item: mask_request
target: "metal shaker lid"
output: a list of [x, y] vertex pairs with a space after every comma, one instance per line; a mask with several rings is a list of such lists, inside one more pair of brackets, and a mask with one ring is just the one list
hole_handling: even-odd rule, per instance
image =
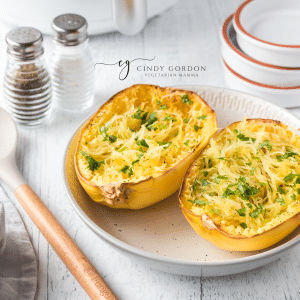
[[75, 46], [83, 43], [87, 38], [87, 23], [86, 19], [79, 15], [75, 14], [64, 14], [55, 18], [52, 23], [53, 35], [53, 40], [56, 42], [65, 46]]
[[14, 29], [13, 29], [6, 35], [7, 51], [8, 55], [18, 60], [23, 61], [31, 60], [36, 58], [40, 56], [45, 52], [42, 45], [43, 39], [41, 32], [34, 28], [28, 27], [19, 27]]

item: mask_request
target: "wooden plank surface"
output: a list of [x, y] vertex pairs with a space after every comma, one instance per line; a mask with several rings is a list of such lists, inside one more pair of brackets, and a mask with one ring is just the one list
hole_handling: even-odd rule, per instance
[[[20, 137], [17, 154], [17, 159], [20, 170], [28, 182], [66, 229], [121, 300], [216, 300], [300, 299], [300, 261], [299, 246], [294, 248], [277, 262], [253, 271], [237, 275], [212, 278], [205, 278], [181, 276], [159, 272], [126, 257], [98, 238], [79, 218], [70, 205], [62, 183], [62, 168], [63, 156], [70, 136], [78, 126], [93, 110], [78, 115], [69, 115], [56, 111], [51, 122], [47, 127], [38, 129], [20, 129]], [[226, 87], [222, 72], [219, 33], [222, 22], [237, 8], [242, 0], [181, 0], [162, 15], [151, 19], [142, 33], [133, 37], [125, 37], [118, 33], [113, 33], [90, 37], [90, 47], [95, 62], [113, 63], [122, 60], [132, 60], [139, 57], [151, 59], [155, 56], [155, 64], [167, 66], [197, 65], [205, 66], [206, 70], [198, 73], [198, 77], [148, 77], [142, 72], [136, 71], [137, 64], [133, 64], [128, 77], [122, 81], [117, 79], [120, 71], [119, 67], [96, 66], [96, 101], [94, 109], [116, 92], [135, 83], [151, 83], [164, 86], [173, 85], [206, 85]], [[22, 209], [16, 202], [11, 192], [0, 182], [1, 187], [18, 207], [33, 243], [38, 260], [39, 277], [37, 299], [41, 300], [76, 299], [85, 300], [89, 298], [72, 276]], [[0, 30], [2, 60], [0, 64], [0, 73], [4, 74], [6, 46], [3, 41], [9, 27], [2, 24]], [[45, 36], [44, 42], [46, 59], [50, 59], [52, 44], [50, 36]], [[300, 117], [300, 109], [290, 110]], [[0, 98], [0, 105], [4, 104]]]

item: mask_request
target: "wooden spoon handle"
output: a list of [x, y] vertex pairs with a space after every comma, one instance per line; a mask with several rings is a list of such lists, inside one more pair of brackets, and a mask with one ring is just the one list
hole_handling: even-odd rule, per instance
[[52, 247], [70, 271], [92, 299], [103, 300], [117, 300], [117, 298], [93, 266], [61, 225], [34, 191], [26, 183], [16, 188], [15, 195], [29, 216], [36, 225]]

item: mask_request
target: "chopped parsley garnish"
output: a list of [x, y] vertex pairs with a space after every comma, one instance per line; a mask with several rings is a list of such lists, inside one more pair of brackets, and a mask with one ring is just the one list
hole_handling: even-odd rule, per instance
[[79, 151], [82, 155], [86, 157], [88, 164], [88, 168], [91, 172], [92, 171], [98, 170], [101, 165], [105, 163], [104, 160], [100, 161], [96, 161], [93, 157], [89, 155], [85, 152], [83, 151]]
[[214, 214], [221, 215], [221, 211], [217, 208], [213, 209], [211, 209], [208, 211], [212, 214]]
[[156, 142], [160, 145], [158, 146], [165, 146], [162, 148], [166, 149], [171, 146], [172, 142]]
[[203, 171], [204, 178], [205, 177], [209, 174], [208, 173], [207, 171]]
[[236, 210], [240, 217], [241, 216], [246, 216], [246, 208], [244, 207], [245, 208], [237, 209]]
[[297, 195], [293, 194], [292, 193], [291, 198], [293, 201], [296, 201], [296, 196]]
[[132, 168], [127, 165], [126, 165], [120, 170], [118, 171], [121, 172], [125, 174], [127, 173], [129, 178], [133, 173], [133, 172]]
[[187, 116], [184, 120], [184, 123], [188, 123], [190, 121], [191, 117], [188, 118]]
[[280, 194], [286, 194], [286, 193], [282, 187], [280, 185], [277, 189], [277, 192]]
[[141, 125], [145, 124], [147, 119], [148, 112], [145, 112], [142, 117], [141, 120], [142, 120]]
[[250, 175], [253, 176], [255, 171], [255, 169], [256, 168], [252, 167]]
[[229, 198], [234, 195], [235, 195], [235, 192], [228, 187], [227, 187], [222, 196], [222, 198]]
[[240, 223], [240, 226], [245, 229], [247, 228], [247, 224], [245, 223]]
[[209, 204], [212, 202], [201, 200], [188, 200], [188, 201], [193, 203], [197, 205], [204, 206]]
[[202, 187], [203, 186], [206, 186], [211, 183], [205, 179], [202, 179], [201, 182]]
[[179, 130], [177, 130], [177, 131], [174, 136], [174, 137], [178, 136], [179, 132]]
[[162, 120], [165, 121], [170, 121], [171, 120], [173, 122], [177, 122], [177, 119], [175, 119], [169, 114]]
[[166, 105], [162, 105], [158, 108], [161, 110], [163, 110], [167, 109], [167, 106]]
[[197, 119], [202, 120], [206, 119], [207, 115], [208, 114], [201, 116], [197, 117]]
[[194, 181], [192, 187], [193, 192], [195, 192], [197, 188], [197, 186], [199, 182], [198, 181], [198, 176]]
[[117, 138], [117, 137], [113, 135], [109, 135], [108, 137], [111, 144], [112, 143], [116, 142]]
[[190, 141], [191, 140], [187, 140], [187, 141], [183, 143], [187, 146], [188, 146]]
[[122, 148], [116, 151], [121, 152], [122, 152], [128, 148], [126, 146]]
[[168, 125], [166, 124], [161, 125], [163, 124], [157, 124], [157, 127], [161, 129], [167, 129], [168, 127]]
[[139, 154], [137, 154], [137, 157], [140, 159], [145, 155], [142, 153]]
[[134, 165], [134, 164], [139, 162], [141, 160], [139, 159], [132, 161], [132, 165]]
[[250, 214], [249, 212], [250, 217], [254, 218], [258, 218], [259, 215], [264, 211], [266, 210], [264, 208], [263, 210], [263, 205], [258, 206], [260, 207], [256, 206], [256, 207]]
[[284, 198], [278, 198], [274, 200], [279, 203], [281, 204], [279, 205], [285, 206], [286, 204], [284, 200]]
[[248, 137], [244, 135], [244, 134], [239, 131], [235, 129], [236, 130], [232, 130], [235, 131], [233, 132], [237, 134], [237, 138], [242, 141], [249, 141], [254, 143], [256, 140], [256, 138]]
[[139, 147], [140, 146], [144, 147], [149, 148], [149, 146], [145, 140], [146, 139], [141, 139], [143, 140], [137, 140], [136, 143]]
[[142, 119], [142, 116], [141, 115], [143, 111], [142, 111], [140, 106], [139, 106], [135, 114], [132, 115], [132, 118], [137, 119]]
[[248, 162], [250, 163], [245, 163], [245, 165], [251, 166], [252, 164], [252, 162]]
[[220, 179], [228, 180], [227, 179], [229, 178], [227, 176], [223, 175], [218, 175], [218, 176], [214, 178], [214, 182], [218, 184], [220, 183]]
[[161, 101], [157, 100], [156, 104], [157, 102], [157, 105], [159, 105], [161, 104]]
[[183, 95], [181, 96], [183, 103], [190, 105], [193, 103], [188, 97], [188, 95], [184, 94], [186, 95]]
[[269, 144], [271, 143], [267, 140], [264, 141], [260, 144], [256, 150], [257, 150], [257, 152], [264, 147], [266, 147], [270, 152], [272, 149], [272, 144]]
[[266, 183], [260, 182], [259, 181], [259, 185], [262, 187], [266, 185]]
[[157, 113], [155, 112], [151, 113], [150, 113], [149, 117], [146, 123], [146, 128], [149, 130], [151, 130], [154, 128], [150, 129], [149, 128], [149, 126], [153, 124], [154, 122], [158, 120], [157, 115]]
[[229, 198], [234, 195], [241, 197], [244, 200], [249, 200], [251, 195], [252, 196], [257, 194], [261, 191], [260, 190], [246, 183], [246, 178], [241, 176], [240, 177], [238, 183], [230, 185], [231, 186], [236, 185], [237, 187], [235, 191], [231, 190], [228, 186], [221, 197], [225, 198]]
[[105, 141], [106, 141], [108, 136], [107, 132], [110, 126], [111, 125], [102, 126], [101, 128], [98, 124], [97, 126], [99, 134], [101, 134], [103, 136], [104, 140]]
[[247, 208], [248, 206], [251, 210], [253, 208], [252, 204], [249, 202], [245, 204], [247, 205]]
[[299, 189], [298, 187], [297, 192], [300, 196], [300, 188]]
[[202, 127], [197, 126], [199, 125], [194, 125], [194, 128], [196, 132], [200, 129], [202, 129]]
[[290, 182], [290, 181], [294, 180], [295, 177], [298, 177], [296, 183], [300, 183], [298, 182], [297, 182], [299, 178], [300, 174], [296, 174], [290, 173], [288, 175], [284, 177], [284, 181], [286, 182]]
[[111, 142], [109, 143], [114, 143], [117, 139], [117, 137], [113, 135], [108, 135], [108, 133], [107, 133], [110, 126], [110, 124], [108, 124], [108, 125], [100, 127], [98, 124], [97, 126], [99, 134], [101, 134], [103, 137], [104, 138], [103, 141], [107, 141], [107, 139]]
[[284, 155], [277, 155], [276, 157], [279, 162], [281, 162], [285, 159], [287, 159], [291, 157], [295, 158], [295, 156], [299, 156], [298, 153], [288, 150]]
[[241, 176], [239, 179], [238, 185], [236, 191], [237, 195], [238, 193], [240, 197], [245, 200], [249, 200], [250, 196], [252, 196], [257, 194], [261, 191], [260, 190], [252, 186], [249, 186], [246, 182], [246, 178]]
[[271, 191], [272, 193], [273, 191], [273, 190], [268, 180], [267, 182], [269, 187]]
[[155, 125], [153, 124], [151, 125], [147, 125], [146, 127], [148, 131], [154, 130], [155, 131], [159, 128]]
[[225, 157], [218, 157], [220, 158], [216, 158], [216, 159], [228, 161], [229, 160]]
[[137, 154], [138, 159], [133, 161], [132, 160], [132, 165], [134, 165], [134, 164], [139, 162], [140, 160], [144, 155], [144, 153], [139, 153], [141, 154]]

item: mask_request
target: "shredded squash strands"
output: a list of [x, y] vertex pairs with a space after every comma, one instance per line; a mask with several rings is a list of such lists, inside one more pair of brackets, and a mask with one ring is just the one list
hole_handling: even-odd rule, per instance
[[297, 134], [289, 130], [281, 123], [269, 120], [244, 120], [233, 126], [229, 126], [210, 141], [195, 163], [186, 184], [189, 188], [185, 189], [183, 197], [188, 200], [187, 208], [197, 215], [205, 214], [213, 219], [214, 223], [227, 233], [235, 235], [239, 234], [248, 237], [264, 232], [278, 225], [300, 211], [300, 139]]
[[[174, 166], [195, 149], [201, 141], [203, 136], [210, 136], [212, 129], [205, 125], [206, 122], [211, 122], [211, 118], [215, 118], [209, 107], [187, 95], [182, 90], [164, 94], [158, 89], [147, 98], [142, 98], [138, 89], [124, 97], [120, 103], [108, 103], [104, 112], [100, 113], [83, 132], [77, 154], [80, 170], [84, 177], [99, 186], [113, 182], [137, 182], [150, 177], [156, 177]], [[96, 161], [95, 168], [91, 167], [91, 158]]]

